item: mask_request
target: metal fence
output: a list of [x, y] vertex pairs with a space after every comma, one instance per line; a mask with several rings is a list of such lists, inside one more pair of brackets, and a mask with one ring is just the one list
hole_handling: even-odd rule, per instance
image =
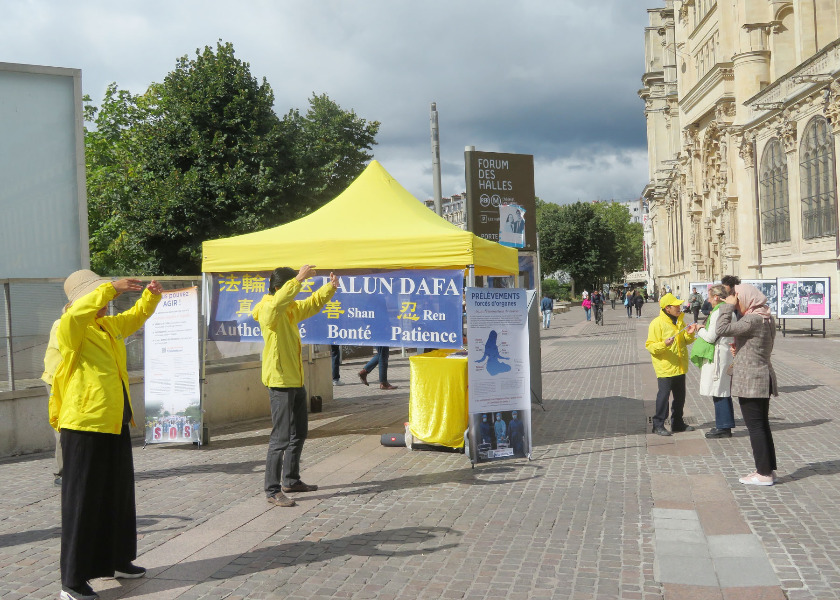
[[[0, 306], [0, 393], [42, 386], [41, 376], [44, 369], [44, 357], [52, 323], [61, 316], [66, 299], [63, 289], [64, 279], [0, 279], [3, 291]], [[258, 360], [262, 343], [208, 342], [206, 348], [207, 363], [234, 362]], [[143, 371], [144, 362], [143, 329], [125, 339], [127, 351], [127, 365], [129, 371]], [[197, 286], [201, 297], [203, 281], [201, 276], [191, 277], [155, 277], [165, 289], [176, 289]], [[108, 311], [115, 315], [129, 308], [139, 299], [140, 293], [127, 293], [115, 298]], [[199, 320], [203, 319], [203, 308], [199, 306]], [[142, 278], [146, 281], [152, 278]]]

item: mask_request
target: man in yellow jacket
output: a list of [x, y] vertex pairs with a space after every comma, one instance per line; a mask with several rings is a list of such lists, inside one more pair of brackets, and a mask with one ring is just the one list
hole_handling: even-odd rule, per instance
[[314, 267], [305, 264], [296, 275], [291, 267], [276, 268], [269, 279], [269, 291], [253, 309], [252, 316], [259, 323], [265, 344], [262, 357], [262, 382], [269, 390], [273, 428], [270, 436], [265, 469], [265, 491], [268, 502], [278, 506], [295, 506], [295, 501], [283, 493], [316, 491], [318, 486], [305, 484], [300, 478], [300, 459], [304, 442], [308, 433], [308, 415], [301, 354], [301, 342], [298, 323], [318, 313], [334, 294], [338, 285], [338, 278], [331, 272], [330, 281], [302, 301], [295, 300], [305, 280], [315, 275]]
[[[685, 327], [680, 307], [682, 302], [670, 293], [666, 293], [660, 300], [661, 313], [649, 324], [648, 338], [645, 345], [652, 357], [653, 366], [658, 379], [658, 390], [652, 432], [664, 436], [669, 436], [674, 432], [691, 431], [695, 429], [684, 422], [683, 417], [686, 389], [685, 375], [688, 369], [689, 359], [688, 345], [694, 341], [698, 323]], [[669, 414], [669, 398], [673, 392], [673, 400], [671, 415], [671, 432], [664, 426]]]

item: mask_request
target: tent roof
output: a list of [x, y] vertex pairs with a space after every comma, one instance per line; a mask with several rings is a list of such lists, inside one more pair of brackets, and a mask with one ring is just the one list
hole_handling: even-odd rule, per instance
[[478, 275], [506, 275], [519, 273], [517, 250], [481, 238], [450, 223], [437, 215], [403, 188], [375, 159], [345, 191], [317, 211], [290, 223], [258, 232], [204, 242], [202, 272], [268, 271], [280, 266], [299, 267], [307, 263], [323, 270], [425, 268], [429, 269], [462, 268], [474, 264]]

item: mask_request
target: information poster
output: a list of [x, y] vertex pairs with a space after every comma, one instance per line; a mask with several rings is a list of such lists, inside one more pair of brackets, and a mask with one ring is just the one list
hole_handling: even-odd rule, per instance
[[147, 443], [190, 443], [199, 441], [201, 424], [198, 316], [198, 295], [196, 286], [187, 289], [165, 290], [155, 312], [145, 325], [145, 371], [144, 375], [145, 397], [145, 438]]
[[531, 407], [527, 293], [524, 289], [468, 288], [466, 294], [468, 354], [469, 406], [469, 435], [470, 457], [474, 463], [516, 457], [530, 456], [532, 446], [531, 427]]
[[[374, 273], [337, 272], [338, 290], [319, 313], [299, 323], [301, 341], [307, 344], [315, 344], [439, 348], [460, 348], [462, 344], [463, 314], [462, 300], [464, 275], [463, 270], [398, 270]], [[215, 341], [262, 342], [260, 325], [252, 317], [252, 310], [268, 292], [269, 273], [228, 273], [212, 275], [212, 297], [208, 338]], [[296, 300], [303, 301], [329, 281], [329, 273], [320, 273], [304, 281]]]
[[778, 295], [778, 317], [784, 319], [830, 319], [830, 278], [808, 277], [799, 278], [785, 277], [778, 279], [777, 291]]
[[771, 314], [778, 317], [778, 288], [776, 279], [743, 279], [741, 283], [752, 285], [761, 291], [767, 298]]

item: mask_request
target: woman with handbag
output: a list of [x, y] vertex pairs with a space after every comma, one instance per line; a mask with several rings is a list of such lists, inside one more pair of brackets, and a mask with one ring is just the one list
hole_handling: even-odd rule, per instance
[[732, 337], [717, 336], [716, 327], [719, 317], [719, 311], [727, 294], [722, 285], [716, 285], [710, 288], [708, 302], [713, 306], [704, 327], [698, 330], [696, 340], [692, 347], [690, 360], [701, 369], [700, 380], [700, 395], [713, 397], [715, 413], [715, 426], [705, 434], [705, 438], [730, 438], [735, 425], [733, 405], [730, 392], [731, 380], [730, 368], [733, 361], [729, 346], [733, 341]]
[[[769, 422], [769, 404], [771, 395], [778, 395], [776, 376], [770, 358], [773, 348], [776, 331], [775, 322], [767, 304], [767, 298], [753, 285], [739, 284], [734, 287], [734, 294], [724, 299], [725, 304], [719, 309], [720, 315], [716, 325], [716, 334], [720, 336], [734, 336], [735, 343], [731, 393], [738, 397], [744, 422], [748, 429], [756, 468], [755, 472], [739, 479], [742, 484], [749, 485], [771, 486], [775, 483], [776, 453]], [[737, 308], [742, 316], [737, 322], [732, 322], [732, 315]]]

